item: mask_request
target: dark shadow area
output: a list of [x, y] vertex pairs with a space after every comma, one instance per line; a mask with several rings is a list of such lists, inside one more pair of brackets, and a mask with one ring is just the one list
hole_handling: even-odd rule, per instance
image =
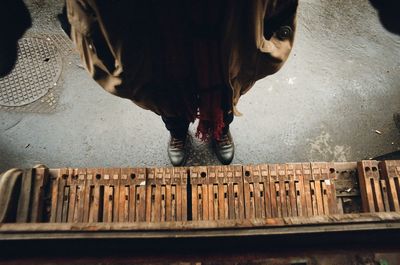
[[369, 252], [390, 252], [399, 253], [399, 246], [397, 242], [400, 235], [400, 231], [396, 230], [380, 231], [334, 232], [327, 233], [286, 235], [256, 236], [204, 238], [172, 238], [132, 239], [104, 239], [68, 240], [52, 239], [44, 240], [0, 241], [1, 256], [4, 259], [27, 258], [50, 258], [70, 259], [80, 257], [88, 257], [103, 258], [110, 257], [127, 258], [132, 257], [146, 259], [150, 257], [154, 260], [168, 260], [191, 259], [212, 260], [219, 258], [235, 260], [239, 258], [252, 256], [261, 257], [283, 257], [289, 255], [310, 255], [321, 252], [333, 254], [341, 251], [354, 252], [360, 251]]
[[0, 44], [0, 78], [10, 73], [14, 66], [17, 59], [17, 42], [31, 25], [31, 18], [28, 10], [22, 0], [2, 0], [0, 8], [0, 33], [2, 37]]
[[389, 31], [396, 34], [400, 34], [400, 2], [397, 0], [370, 0], [371, 4], [378, 10], [380, 20], [383, 26]]

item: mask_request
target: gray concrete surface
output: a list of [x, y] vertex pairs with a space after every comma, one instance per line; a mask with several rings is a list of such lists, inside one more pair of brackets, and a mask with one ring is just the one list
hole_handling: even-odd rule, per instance
[[[400, 37], [387, 32], [380, 24], [376, 13], [367, 0], [300, 0], [297, 35], [294, 49], [288, 62], [278, 74], [259, 81], [251, 91], [243, 97], [238, 107], [244, 115], [235, 119], [231, 127], [236, 145], [236, 154], [233, 163], [262, 163], [314, 161], [354, 161], [379, 155], [400, 149], [400, 136], [393, 120], [393, 114], [400, 111]], [[0, 110], [0, 170], [13, 167], [30, 167], [38, 163], [43, 163], [51, 167], [166, 166], [169, 162], [166, 152], [168, 135], [159, 117], [134, 105], [130, 101], [112, 96], [101, 89], [80, 66], [79, 57], [74, 53], [67, 58], [60, 83], [62, 87], [61, 96], [55, 112], [47, 114], [13, 112]], [[33, 30], [39, 30], [44, 25], [60, 29], [54, 17], [61, 9], [61, 1], [49, 0], [28, 0], [35, 22]], [[219, 164], [208, 144], [194, 140], [188, 165]]]

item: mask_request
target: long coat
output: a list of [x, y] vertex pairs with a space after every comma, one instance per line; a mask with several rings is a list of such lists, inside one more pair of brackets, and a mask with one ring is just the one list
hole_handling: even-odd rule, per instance
[[[113, 94], [131, 100], [141, 107], [165, 116], [180, 116], [187, 111], [185, 104], [197, 101], [197, 83], [203, 82], [202, 75], [208, 71], [208, 79], [220, 79], [223, 84], [230, 88], [232, 93], [226, 95], [231, 103], [231, 110], [238, 114], [236, 107], [240, 97], [250, 89], [256, 81], [278, 71], [286, 60], [292, 48], [295, 29], [295, 22], [298, 0], [226, 0], [204, 1], [209, 4], [198, 4], [203, 1], [181, 0], [161, 1], [151, 0], [147, 1], [127, 0], [67, 0], [67, 12], [71, 27], [71, 36], [89, 73], [104, 89]], [[198, 55], [196, 46], [217, 46], [215, 53]], [[207, 56], [211, 59], [205, 64], [201, 63], [202, 58]], [[214, 13], [214, 20], [207, 20], [207, 15]], [[220, 73], [215, 77], [215, 71]]]

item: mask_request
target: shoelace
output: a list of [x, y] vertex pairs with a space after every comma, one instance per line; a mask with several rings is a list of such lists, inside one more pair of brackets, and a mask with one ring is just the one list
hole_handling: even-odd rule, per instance
[[229, 134], [224, 134], [224, 136], [223, 134], [219, 140], [217, 140], [218, 145], [223, 146], [232, 144], [231, 143], [231, 141], [228, 135]]
[[185, 142], [184, 140], [172, 137], [171, 141], [171, 145], [173, 148], [177, 148], [180, 149], [184, 147]]

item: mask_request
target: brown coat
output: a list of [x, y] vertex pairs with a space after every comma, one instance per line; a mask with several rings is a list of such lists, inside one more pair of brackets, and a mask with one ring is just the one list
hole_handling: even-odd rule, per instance
[[[121, 0], [117, 1], [95, 0], [67, 0], [68, 17], [72, 27], [71, 35], [90, 74], [104, 89], [115, 95], [130, 99], [143, 108], [165, 116], [179, 116], [185, 110], [181, 102], [196, 101], [196, 79], [193, 75], [193, 68], [202, 68], [193, 57], [192, 44], [204, 38], [213, 38], [220, 48], [216, 56], [221, 68], [222, 78], [225, 85], [232, 88], [232, 108], [235, 112], [235, 107], [241, 95], [247, 92], [257, 80], [277, 72], [287, 59], [292, 47], [295, 28], [295, 19], [298, 0], [228, 0], [220, 2], [223, 7], [218, 24], [197, 28], [191, 22], [192, 10], [196, 8], [197, 1], [184, 1], [180, 0], [166, 1], [149, 1]], [[289, 26], [292, 31], [286, 37], [282, 26]], [[214, 10], [204, 10], [206, 14]]]

